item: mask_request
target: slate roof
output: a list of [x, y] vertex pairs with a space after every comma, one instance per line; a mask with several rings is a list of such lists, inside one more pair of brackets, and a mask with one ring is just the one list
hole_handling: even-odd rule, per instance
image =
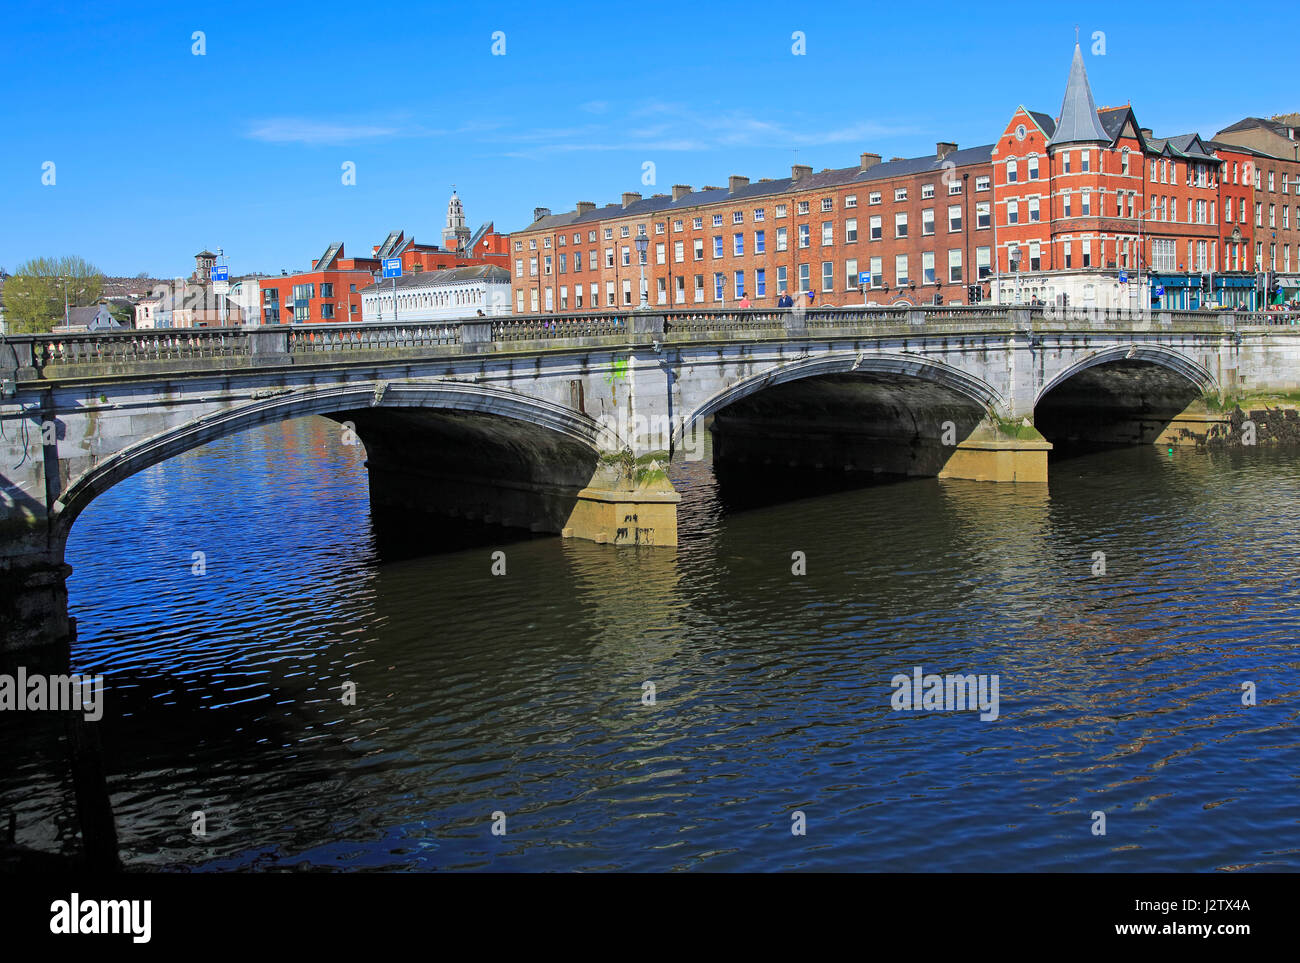
[[659, 194], [633, 202], [626, 207], [614, 202], [579, 215], [576, 211], [544, 216], [515, 233], [524, 233], [556, 229], [616, 218], [669, 212], [718, 203], [745, 201], [803, 191], [857, 184], [867, 184], [900, 176], [933, 172], [937, 176], [943, 172], [945, 160], [959, 167], [991, 162], [994, 144], [955, 150], [942, 159], [934, 155], [883, 162], [862, 171], [858, 165], [802, 175], [797, 181], [790, 177], [756, 181], [732, 191], [725, 187], [691, 191], [675, 201], [667, 194]]
[[1056, 120], [1046, 113], [1035, 111], [1027, 111], [1045, 133], [1049, 139], [1055, 134], [1056, 126]]
[[1077, 143], [1111, 142], [1112, 140], [1099, 120], [1096, 106], [1089, 86], [1081, 52], [1080, 46], [1076, 43], [1057, 128], [1048, 145], [1055, 146]]
[[466, 267], [452, 268], [410, 273], [406, 273], [395, 279], [386, 279], [362, 288], [360, 294], [382, 287], [385, 291], [391, 290], [395, 280], [398, 290], [417, 289], [447, 285], [479, 280], [490, 282], [509, 283], [511, 272], [497, 265], [479, 265]]

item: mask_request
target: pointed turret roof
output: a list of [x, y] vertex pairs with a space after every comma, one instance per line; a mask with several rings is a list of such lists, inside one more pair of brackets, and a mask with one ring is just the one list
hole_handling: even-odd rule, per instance
[[1107, 134], [1098, 117], [1094, 100], [1089, 85], [1080, 46], [1076, 43], [1062, 106], [1055, 133], [1048, 146], [1058, 146], [1075, 143], [1111, 143], [1111, 137]]

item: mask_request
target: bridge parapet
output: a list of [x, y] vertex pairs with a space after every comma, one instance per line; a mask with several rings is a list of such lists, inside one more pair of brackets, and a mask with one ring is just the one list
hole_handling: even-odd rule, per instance
[[697, 308], [484, 318], [442, 323], [307, 324], [242, 328], [141, 330], [9, 336], [0, 352], [0, 378], [20, 382], [70, 377], [197, 372], [271, 365], [313, 365], [491, 353], [556, 351], [659, 343], [840, 337], [1063, 333], [1081, 330], [1185, 332], [1209, 334], [1297, 325], [1300, 315], [1290, 313], [1181, 311], [1110, 313], [1078, 307], [986, 306], [855, 306], [784, 309]]

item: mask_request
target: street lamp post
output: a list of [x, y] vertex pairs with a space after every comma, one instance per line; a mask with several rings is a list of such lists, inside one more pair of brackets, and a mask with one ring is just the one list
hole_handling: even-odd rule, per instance
[[648, 310], [648, 302], [645, 269], [649, 240], [647, 235], [642, 230], [635, 239], [635, 246], [640, 264], [640, 301], [638, 310]]

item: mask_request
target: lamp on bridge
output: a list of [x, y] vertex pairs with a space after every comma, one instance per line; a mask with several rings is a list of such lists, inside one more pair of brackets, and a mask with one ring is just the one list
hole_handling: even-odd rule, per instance
[[643, 231], [636, 236], [634, 241], [640, 263], [641, 281], [639, 310], [648, 310], [647, 288], [646, 284], [645, 269], [649, 241], [647, 235]]

